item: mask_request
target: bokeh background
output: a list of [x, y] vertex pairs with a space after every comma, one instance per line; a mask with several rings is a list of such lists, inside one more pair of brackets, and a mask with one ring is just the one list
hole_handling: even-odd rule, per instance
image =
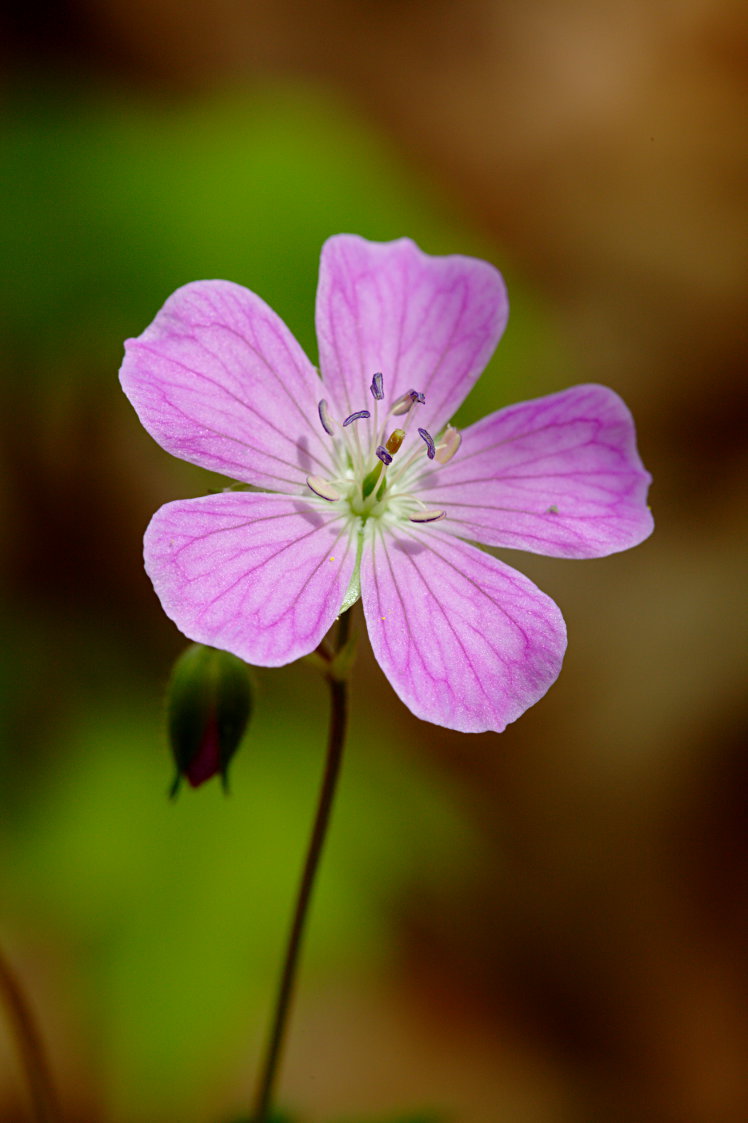
[[[500, 405], [592, 379], [615, 387], [635, 413], [643, 459], [654, 475], [655, 537], [633, 552], [599, 561], [568, 562], [507, 555], [561, 604], [570, 629], [566, 667], [552, 693], [503, 735], [463, 736], [417, 722], [399, 703], [362, 643], [348, 757], [313, 918], [282, 1085], [284, 1103], [307, 1123], [388, 1123], [405, 1119], [466, 1123], [742, 1123], [748, 1116], [748, 775], [745, 676], [746, 387], [748, 18], [739, 0], [379, 0], [35, 0], [12, 2], [2, 16], [0, 505], [3, 639], [0, 655], [0, 942], [32, 996], [69, 1123], [223, 1123], [245, 1114], [323, 755], [327, 701], [313, 671], [301, 666], [257, 674], [257, 714], [226, 799], [215, 784], [167, 802], [171, 774], [162, 721], [163, 683], [184, 642], [162, 614], [141, 567], [140, 538], [152, 511], [165, 500], [206, 492], [214, 480], [164, 454], [144, 433], [116, 383], [123, 338], [141, 332], [171, 290], [192, 278], [225, 277], [248, 285], [279, 311], [314, 359], [313, 299], [320, 242], [340, 230], [384, 240], [408, 233], [428, 251], [474, 253], [499, 265], [508, 281], [513, 315], [497, 356], [460, 416], [466, 422]], [[0, 1025], [0, 1119], [28, 1122], [27, 1093], [4, 1020]]]

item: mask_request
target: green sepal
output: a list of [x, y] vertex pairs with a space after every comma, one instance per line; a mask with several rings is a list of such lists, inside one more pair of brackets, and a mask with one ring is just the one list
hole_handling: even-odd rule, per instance
[[354, 631], [340, 650], [336, 652], [328, 668], [328, 676], [337, 681], [346, 681], [350, 675], [356, 657], [358, 642], [358, 635]]
[[360, 524], [357, 532], [356, 551], [356, 556], [353, 569], [347, 590], [340, 607], [338, 615], [341, 616], [347, 611], [359, 600], [361, 595], [360, 576], [360, 569], [363, 550], [364, 538], [364, 531], [363, 524]]

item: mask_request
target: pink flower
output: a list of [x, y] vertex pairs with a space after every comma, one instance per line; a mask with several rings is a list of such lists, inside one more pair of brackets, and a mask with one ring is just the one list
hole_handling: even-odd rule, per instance
[[120, 379], [145, 428], [170, 453], [255, 488], [169, 503], [156, 512], [145, 535], [145, 566], [166, 613], [186, 636], [261, 666], [282, 666], [314, 650], [339, 614], [361, 596], [373, 651], [396, 692], [416, 716], [463, 732], [500, 731], [544, 695], [559, 673], [566, 643], [565, 626], [557, 605], [518, 572], [470, 543], [570, 558], [600, 557], [636, 545], [651, 533], [653, 521], [645, 500], [650, 478], [638, 457], [631, 415], [617, 394], [599, 385], [584, 385], [493, 413], [460, 433], [446, 425], [489, 360], [506, 325], [508, 306], [502, 276], [486, 262], [460, 256], [429, 257], [407, 238], [383, 244], [339, 234], [323, 246], [316, 309], [321, 378], [283, 322], [260, 298], [237, 284], [217, 280], [188, 284], [173, 294], [141, 337], [128, 341]]

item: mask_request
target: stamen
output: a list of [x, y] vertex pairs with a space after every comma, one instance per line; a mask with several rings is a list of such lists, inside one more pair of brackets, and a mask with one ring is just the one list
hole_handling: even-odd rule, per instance
[[378, 446], [376, 450], [376, 455], [382, 462], [385, 466], [389, 465], [392, 461], [392, 456], [387, 450], [384, 446]]
[[416, 523], [428, 523], [438, 521], [442, 519], [446, 516], [446, 511], [435, 509], [427, 509], [408, 516], [410, 521]]
[[391, 408], [391, 414], [398, 416], [405, 414], [412, 408], [413, 400], [410, 395], [410, 393], [406, 393], [396, 400], [396, 401]]
[[361, 410], [356, 412], [355, 412], [346, 418], [343, 422], [344, 427], [348, 426], [355, 421], [362, 419], [368, 419], [371, 415], [368, 410]]
[[430, 434], [423, 428], [418, 427], [418, 432], [426, 444], [427, 448], [427, 455], [429, 459], [434, 459], [435, 455], [435, 444]]
[[455, 454], [458, 450], [461, 444], [461, 435], [458, 430], [448, 425], [442, 439], [436, 448], [436, 460], [441, 464], [446, 464]]
[[399, 428], [394, 430], [385, 443], [385, 447], [388, 452], [393, 455], [397, 453], [401, 446], [405, 437], [405, 430]]
[[318, 409], [320, 421], [326, 432], [330, 435], [334, 435], [334, 428], [332, 420], [329, 414], [328, 406], [326, 400], [320, 400], [318, 404]]
[[383, 381], [383, 376], [382, 372], [376, 372], [373, 376], [372, 382], [370, 388], [371, 393], [375, 400], [382, 400], [384, 396]]
[[311, 491], [319, 497], [329, 502], [340, 500], [342, 496], [330, 482], [318, 476], [311, 475], [306, 477], [306, 482]]
[[392, 415], [399, 416], [408, 413], [412, 407], [414, 403], [425, 404], [425, 395], [413, 389], [412, 388], [395, 401], [390, 411]]

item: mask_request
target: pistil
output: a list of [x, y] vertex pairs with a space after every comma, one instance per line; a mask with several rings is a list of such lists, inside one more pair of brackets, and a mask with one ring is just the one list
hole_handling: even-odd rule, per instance
[[374, 489], [382, 473], [384, 462], [379, 458], [376, 464], [366, 476], [362, 483], [362, 498], [367, 499]]

